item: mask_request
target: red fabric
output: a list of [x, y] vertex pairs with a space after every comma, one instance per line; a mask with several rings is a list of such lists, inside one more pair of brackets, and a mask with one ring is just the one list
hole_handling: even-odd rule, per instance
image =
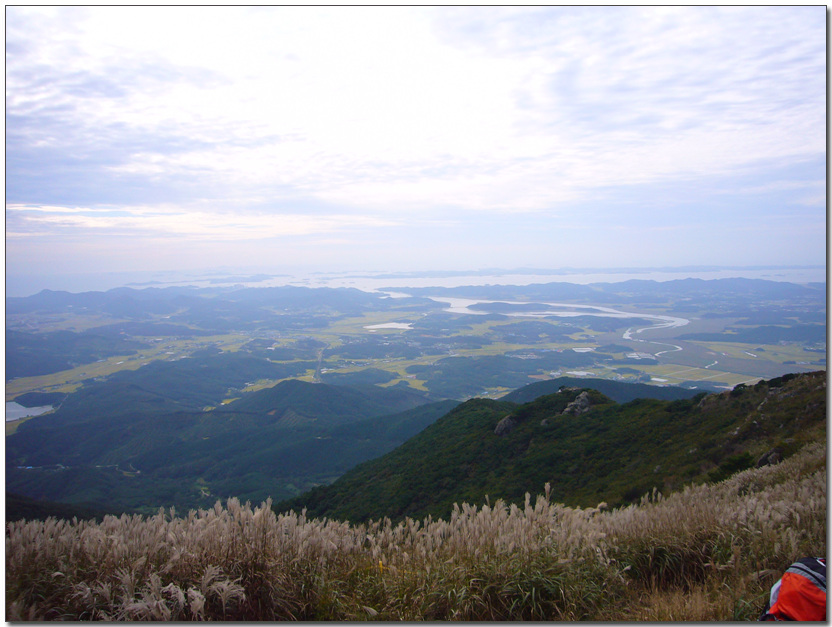
[[767, 612], [782, 620], [813, 621], [826, 621], [826, 593], [820, 589], [805, 577], [796, 573], [786, 572], [783, 576], [777, 600]]

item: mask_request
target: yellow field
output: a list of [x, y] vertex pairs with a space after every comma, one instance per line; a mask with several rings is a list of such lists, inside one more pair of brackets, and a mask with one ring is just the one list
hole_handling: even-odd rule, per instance
[[[712, 369], [667, 364], [655, 366], [642, 366], [638, 368], [653, 377], [653, 381], [664, 384], [674, 385], [684, 381], [699, 381], [706, 382], [715, 381], [724, 382], [732, 387], [741, 383], [752, 384], [760, 380], [760, 377], [752, 377], [748, 375], [733, 373]], [[662, 378], [666, 381], [658, 381]]]
[[[333, 322], [325, 331], [317, 331], [316, 335], [336, 337], [342, 335], [369, 334], [374, 334], [372, 330], [364, 327], [374, 325], [394, 322], [411, 323], [421, 318], [421, 315], [412, 313], [392, 312], [373, 312], [357, 317], [353, 317]], [[401, 330], [393, 329], [384, 329], [384, 333], [392, 333], [401, 332]]]
[[26, 417], [18, 420], [5, 423], [5, 436], [8, 436], [16, 432], [20, 424], [27, 421], [33, 417]]
[[763, 345], [755, 345], [742, 343], [720, 342], [697, 342], [693, 343], [713, 351], [718, 354], [745, 359], [752, 359], [756, 358], [781, 363], [786, 361], [805, 362], [817, 361], [824, 354], [807, 351], [801, 346], [785, 344]]
[[[141, 338], [153, 345], [130, 356], [117, 356], [95, 363], [48, 375], [15, 379], [6, 384], [6, 401], [12, 400], [23, 393], [34, 391], [71, 393], [86, 380], [107, 376], [123, 370], [134, 370], [154, 360], [182, 358], [200, 347], [213, 346], [225, 351], [236, 351], [253, 338], [250, 334], [232, 333], [222, 335], [175, 340], [169, 339]], [[348, 373], [371, 367], [394, 373], [399, 378], [386, 385], [394, 385], [403, 379], [414, 389], [425, 390], [425, 381], [407, 373], [407, 368], [414, 365], [429, 365], [448, 356], [472, 357], [501, 355], [511, 351], [565, 350], [594, 347], [615, 340], [613, 334], [577, 328], [565, 342], [546, 342], [532, 345], [500, 341], [477, 348], [457, 348], [451, 353], [425, 356], [415, 359], [361, 359], [348, 366], [339, 368], [328, 367], [329, 372]], [[375, 331], [366, 327], [390, 322], [413, 323], [423, 318], [421, 313], [394, 312], [372, 312], [335, 321], [329, 327], [302, 333], [336, 349], [342, 345], [342, 336], [400, 335], [405, 330], [387, 329]], [[792, 362], [801, 366], [818, 361], [822, 354], [807, 351], [796, 345], [767, 345], [757, 346], [733, 342], [691, 342], [687, 346], [695, 345], [713, 353], [716, 361], [722, 356], [747, 360], [759, 360], [777, 363]], [[651, 376], [654, 383], [673, 385], [684, 381], [723, 382], [727, 385], [756, 382], [760, 378], [715, 369], [706, 367], [704, 359], [700, 366], [632, 364], [634, 368]], [[100, 316], [57, 315], [34, 320], [21, 317], [8, 320], [16, 325], [37, 324], [43, 331], [64, 329], [78, 331], [121, 321]], [[511, 319], [496, 321], [471, 319], [469, 329], [460, 329], [454, 336], [488, 336], [493, 329], [516, 322]], [[271, 387], [282, 380], [259, 380], [243, 390], [249, 392]], [[615, 367], [599, 365], [591, 368], [595, 376], [618, 378], [612, 371]], [[290, 336], [274, 340], [277, 345], [290, 346], [298, 339]], [[315, 381], [315, 370], [310, 368], [304, 375], [295, 378], [305, 381]], [[825, 368], [812, 364], [813, 369]], [[672, 337], [661, 341], [673, 342]]]
[[[6, 402], [24, 393], [34, 391], [71, 393], [76, 390], [85, 380], [108, 376], [121, 370], [134, 370], [155, 360], [164, 359], [172, 359], [184, 356], [200, 346], [207, 345], [214, 345], [223, 350], [236, 351], [250, 338], [241, 335], [231, 334], [179, 340], [166, 339], [147, 349], [140, 350], [134, 355], [117, 356], [98, 362], [82, 365], [72, 369], [50, 374], [31, 377], [21, 377], [6, 383]], [[142, 338], [149, 341], [151, 338]]]
[[34, 325], [40, 333], [46, 333], [63, 330], [80, 332], [101, 326], [129, 322], [125, 319], [115, 318], [104, 315], [53, 314], [45, 315], [23, 314], [12, 314], [6, 316], [6, 324], [8, 329], [25, 331]]
[[283, 379], [270, 380], [266, 379], [262, 379], [255, 382], [251, 385], [242, 388], [243, 393], [256, 391], [267, 388], [272, 387], [281, 381]]

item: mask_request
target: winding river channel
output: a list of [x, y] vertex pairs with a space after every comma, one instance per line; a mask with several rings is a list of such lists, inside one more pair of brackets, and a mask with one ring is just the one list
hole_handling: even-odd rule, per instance
[[[499, 312], [510, 317], [527, 317], [538, 318], [554, 316], [567, 318], [588, 315], [617, 318], [634, 318], [655, 321], [652, 325], [644, 327], [630, 327], [622, 334], [622, 339], [637, 342], [643, 342], [668, 347], [666, 350], [659, 351], [654, 355], [683, 350], [681, 346], [633, 337], [645, 331], [685, 326], [690, 323], [689, 319], [665, 315], [629, 312], [607, 307], [587, 305], [578, 305], [561, 303], [541, 302], [533, 305], [542, 305], [541, 309], [518, 312]], [[531, 306], [529, 302], [441, 297], [430, 297], [431, 300], [449, 305], [442, 311], [461, 314], [484, 315], [490, 312], [471, 309], [473, 305], [488, 304], [502, 304], [526, 307]]]

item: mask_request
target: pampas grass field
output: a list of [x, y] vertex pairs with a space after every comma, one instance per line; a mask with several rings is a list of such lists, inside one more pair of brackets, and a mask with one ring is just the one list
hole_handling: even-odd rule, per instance
[[548, 490], [521, 506], [494, 502], [478, 507], [461, 504], [444, 520], [379, 521], [356, 525], [332, 520], [307, 518], [304, 512], [273, 513], [270, 501], [255, 507], [231, 499], [210, 509], [181, 516], [171, 509], [150, 517], [107, 517], [101, 522], [52, 519], [6, 524], [6, 620], [361, 620], [487, 620], [702, 621], [755, 620], [761, 612], [770, 587], [793, 561], [803, 555], [826, 555], [826, 447], [815, 443], [777, 465], [744, 471], [718, 484], [694, 486], [666, 496], [653, 492], [634, 505], [610, 511], [603, 503], [592, 509], [570, 508], [549, 501]]

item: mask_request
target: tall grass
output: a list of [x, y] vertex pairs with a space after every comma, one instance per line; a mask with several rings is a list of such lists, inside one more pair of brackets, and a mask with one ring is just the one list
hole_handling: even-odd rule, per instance
[[547, 492], [519, 507], [502, 503], [456, 506], [448, 520], [407, 520], [395, 525], [387, 519], [359, 525], [323, 519], [308, 519], [303, 512], [274, 515], [270, 501], [254, 508], [235, 499], [179, 518], [171, 509], [150, 517], [106, 517], [103, 522], [46, 520], [8, 523], [6, 538], [6, 620], [94, 619], [109, 620], [524, 620], [734, 620], [755, 618], [761, 611], [767, 589], [793, 560], [803, 555], [826, 555], [826, 446], [811, 445], [779, 465], [746, 471], [716, 485], [692, 487], [666, 497], [654, 492], [637, 504], [619, 510], [570, 508], [551, 502]]

